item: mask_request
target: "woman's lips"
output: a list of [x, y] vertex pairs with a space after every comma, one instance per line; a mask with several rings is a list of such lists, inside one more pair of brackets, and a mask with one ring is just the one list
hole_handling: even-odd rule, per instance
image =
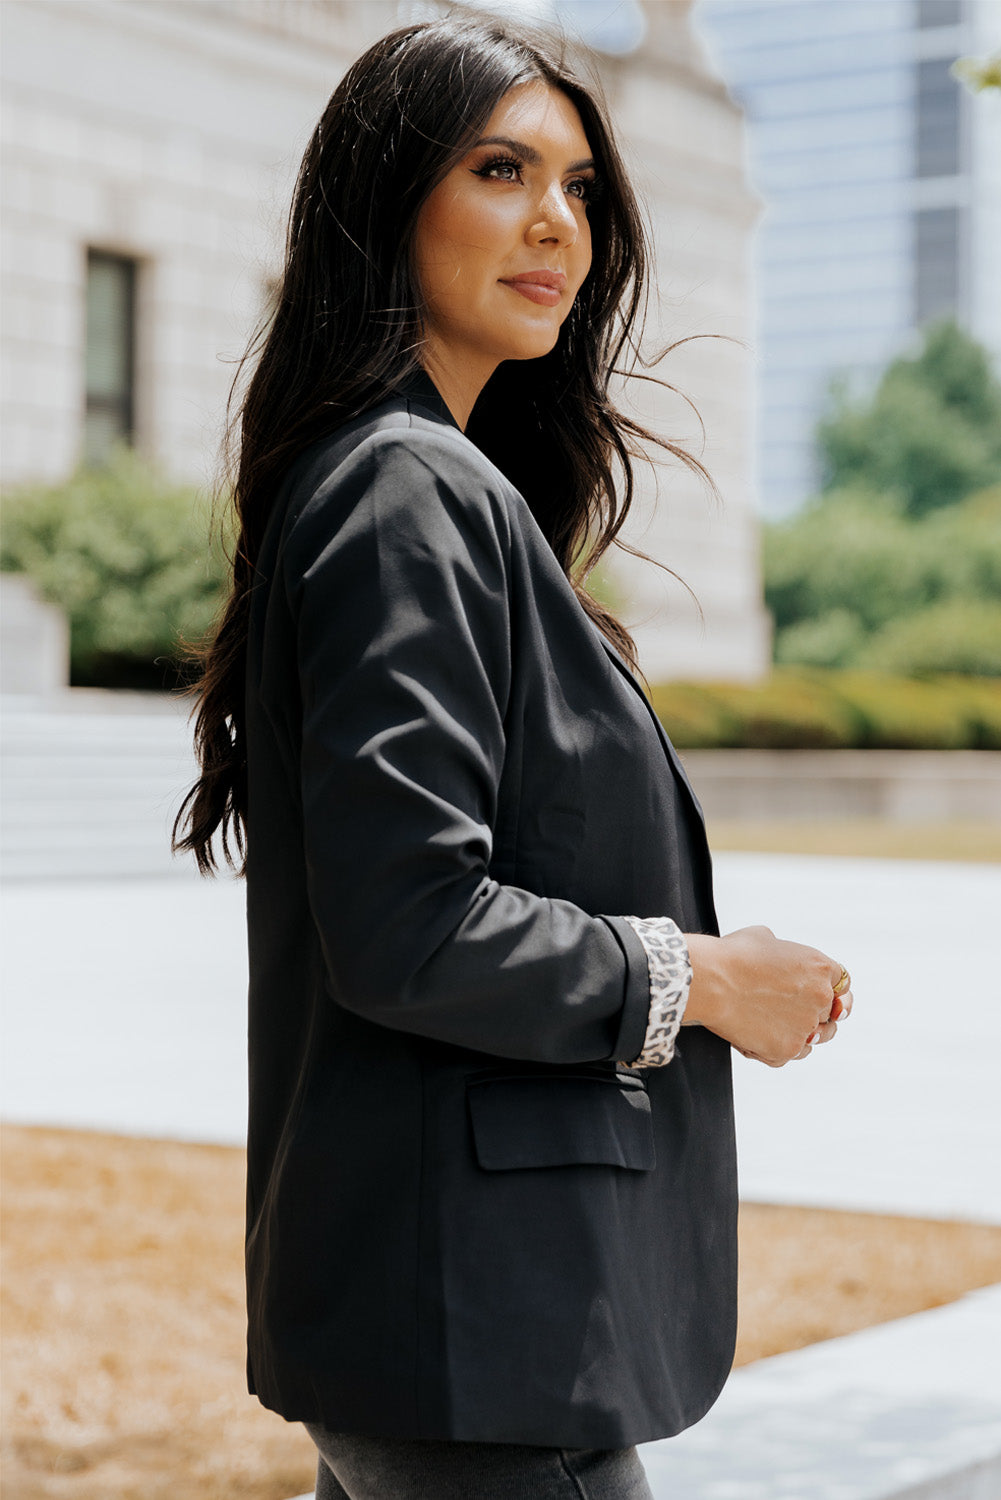
[[506, 285], [531, 301], [543, 306], [554, 307], [560, 302], [567, 277], [561, 273], [543, 271], [523, 274], [512, 278], [505, 279], [502, 284]]

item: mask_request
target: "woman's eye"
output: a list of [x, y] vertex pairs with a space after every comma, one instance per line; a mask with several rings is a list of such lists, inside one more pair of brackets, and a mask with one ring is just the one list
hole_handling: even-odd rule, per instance
[[[472, 169], [474, 175], [484, 179], [513, 183], [521, 181], [524, 168], [523, 162], [515, 158], [499, 157], [491, 159]], [[596, 177], [579, 177], [571, 180], [566, 186], [567, 193], [585, 203], [592, 203], [599, 193], [599, 183]]]
[[506, 181], [516, 181], [520, 173], [521, 165], [516, 159], [494, 159], [473, 170], [476, 175], [485, 178]]
[[568, 190], [587, 204], [592, 204], [601, 196], [602, 182], [598, 177], [585, 177], [572, 180], [568, 185]]

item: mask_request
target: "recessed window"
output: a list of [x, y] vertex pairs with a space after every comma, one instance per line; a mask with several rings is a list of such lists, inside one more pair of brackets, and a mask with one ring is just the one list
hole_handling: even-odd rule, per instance
[[922, 29], [956, 25], [962, 22], [962, 9], [961, 0], [918, 0], [917, 11], [917, 26]]
[[959, 210], [954, 206], [917, 211], [915, 218], [915, 323], [919, 325], [958, 310], [960, 237]]
[[84, 460], [89, 466], [104, 463], [117, 442], [131, 443], [134, 431], [134, 344], [136, 265], [135, 260], [91, 249], [87, 257], [86, 302]]
[[917, 65], [916, 126], [916, 175], [921, 178], [956, 175], [960, 169], [960, 86], [949, 71], [951, 60], [946, 58], [920, 60]]

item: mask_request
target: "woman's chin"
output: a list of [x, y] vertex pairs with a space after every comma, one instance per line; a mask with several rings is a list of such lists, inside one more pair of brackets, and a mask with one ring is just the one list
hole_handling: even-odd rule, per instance
[[503, 358], [508, 361], [525, 361], [541, 358], [550, 353], [556, 345], [559, 335], [559, 326], [535, 334], [534, 336], [512, 341], [509, 351]]

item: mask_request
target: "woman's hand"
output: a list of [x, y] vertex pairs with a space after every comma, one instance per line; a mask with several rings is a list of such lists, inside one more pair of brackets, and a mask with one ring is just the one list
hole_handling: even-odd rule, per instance
[[813, 947], [777, 938], [766, 926], [753, 926], [719, 937], [686, 933], [693, 976], [683, 1024], [701, 1024], [727, 1040], [744, 1055], [775, 1067], [808, 1056], [814, 1045], [828, 1041], [836, 1034], [838, 1021], [849, 1014], [853, 1005], [850, 988], [834, 994], [845, 974], [841, 964]]

